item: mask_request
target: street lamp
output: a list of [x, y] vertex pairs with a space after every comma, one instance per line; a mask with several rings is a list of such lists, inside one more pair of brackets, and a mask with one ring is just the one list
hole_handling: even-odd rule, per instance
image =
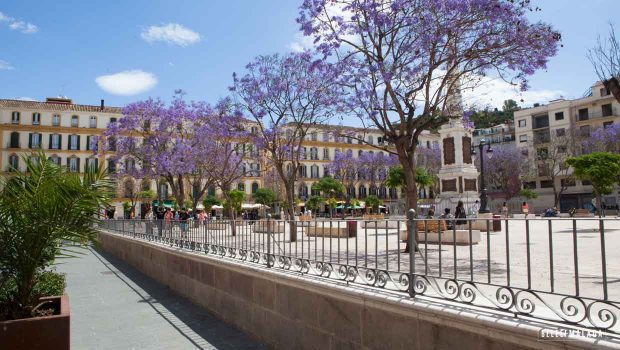
[[[484, 146], [487, 146], [486, 154], [489, 159], [491, 159], [493, 155], [493, 150], [491, 147], [491, 142], [484, 139], [481, 139], [478, 145], [480, 157], [480, 171], [481, 175], [480, 184], [481, 191], [480, 198], [480, 208], [479, 213], [490, 213], [488, 206], [488, 202], [487, 191], [485, 183], [484, 166], [484, 161], [483, 150]], [[472, 147], [471, 153], [475, 158], [476, 152], [475, 147]]]

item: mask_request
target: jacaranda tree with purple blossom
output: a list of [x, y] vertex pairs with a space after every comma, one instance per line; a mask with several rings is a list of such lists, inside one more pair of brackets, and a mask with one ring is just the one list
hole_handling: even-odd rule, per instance
[[[516, 147], [504, 146], [497, 146], [493, 148], [493, 157], [484, 159], [485, 164], [484, 175], [489, 187], [502, 194], [503, 198], [507, 201], [518, 195], [522, 187], [522, 176], [526, 158], [522, 153], [521, 149]], [[487, 156], [484, 151], [482, 156]]]
[[230, 171], [223, 174], [223, 168], [228, 169], [238, 163], [236, 155], [234, 161], [222, 156], [231, 146], [230, 142], [244, 136], [241, 117], [231, 112], [229, 103], [220, 103], [215, 108], [204, 102], [185, 102], [182, 92], [177, 92], [169, 105], [158, 99], [150, 99], [129, 104], [123, 110], [124, 117], [115, 123], [110, 124], [103, 134], [104, 142], [104, 152], [114, 152], [111, 158], [118, 166], [117, 176], [130, 176], [134, 178], [164, 179], [171, 188], [176, 202], [182, 207], [188, 194], [187, 186], [195, 187], [197, 193], [191, 194], [194, 208], [209, 186], [216, 183], [216, 179], [221, 182], [220, 176], [237, 176], [237, 172]]
[[333, 177], [344, 185], [345, 191], [344, 191], [346, 203], [348, 205], [355, 192], [359, 179], [360, 167], [360, 163], [357, 158], [355, 158], [351, 150], [349, 150], [342, 152], [337, 150], [332, 161], [328, 165], [329, 172]]
[[415, 153], [420, 132], [440, 127], [451, 118], [460, 117], [448, 97], [457, 92], [461, 83], [463, 88], [476, 88], [484, 75], [493, 74], [520, 85], [523, 90], [527, 87], [527, 76], [546, 66], [548, 58], [556, 54], [560, 34], [544, 23], [531, 23], [526, 14], [530, 1], [478, 0], [303, 0], [298, 20], [305, 35], [312, 36], [318, 51], [343, 65], [340, 78], [349, 91], [346, 106], [364, 122], [368, 122], [382, 132], [393, 149], [385, 148], [397, 156], [404, 169], [406, 186], [407, 206], [414, 209], [417, 205], [417, 189], [415, 181]]
[[[308, 52], [270, 55], [260, 56], [246, 66], [246, 73], [242, 76], [233, 75], [233, 85], [230, 89], [234, 93], [240, 109], [254, 119], [258, 128], [255, 139], [256, 145], [264, 152], [270, 166], [274, 168], [282, 180], [286, 196], [286, 209], [292, 226], [295, 210], [295, 184], [303, 155], [302, 143], [310, 128], [318, 124], [322, 124], [331, 118], [336, 100], [340, 94], [334, 78], [337, 74], [331, 64], [315, 58]], [[296, 229], [291, 229], [291, 241], [296, 241]]]

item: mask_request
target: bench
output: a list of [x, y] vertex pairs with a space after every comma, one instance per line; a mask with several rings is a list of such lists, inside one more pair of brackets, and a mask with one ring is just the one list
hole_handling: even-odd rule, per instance
[[427, 220], [422, 220], [416, 221], [417, 229], [418, 232], [421, 233], [425, 231], [432, 232], [436, 232], [439, 230], [444, 231], [448, 230], [447, 229], [446, 221], [442, 219], [434, 220], [429, 220], [431, 219]]
[[594, 217], [594, 214], [592, 213], [587, 209], [576, 209], [575, 213], [574, 213], [573, 217]]
[[279, 233], [284, 232], [285, 227], [284, 223], [281, 223], [276, 220], [269, 221], [269, 225], [267, 220], [259, 220], [254, 223], [253, 228], [253, 232], [258, 233]]
[[356, 237], [356, 227], [354, 226], [351, 227], [347, 222], [332, 222], [331, 224], [327, 222], [319, 224], [318, 222], [311, 224], [302, 226], [303, 231], [310, 237], [343, 237], [341, 238]]

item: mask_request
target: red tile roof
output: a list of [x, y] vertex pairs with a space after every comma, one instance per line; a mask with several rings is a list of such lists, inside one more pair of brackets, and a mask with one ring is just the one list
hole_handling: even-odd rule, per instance
[[21, 108], [38, 110], [67, 111], [102, 113], [115, 113], [119, 114], [123, 112], [121, 107], [110, 107], [106, 106], [102, 109], [97, 105], [87, 105], [73, 104], [55, 103], [32, 101], [5, 99], [0, 99], [0, 108], [12, 108], [19, 109]]

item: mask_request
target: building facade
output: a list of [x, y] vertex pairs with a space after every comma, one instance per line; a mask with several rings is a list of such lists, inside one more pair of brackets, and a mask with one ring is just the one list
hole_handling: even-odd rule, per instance
[[[100, 136], [109, 124], [122, 118], [122, 108], [105, 106], [103, 99], [100, 105], [80, 105], [67, 98], [47, 98], [45, 102], [0, 99], [0, 164], [2, 172], [10, 172], [14, 169], [25, 170], [21, 156], [26, 155], [34, 156], [39, 150], [43, 150], [48, 158], [61, 165], [67, 166], [73, 172], [82, 173], [90, 166], [104, 166], [113, 172], [116, 166], [109, 158], [110, 153], [94, 156], [91, 141], [95, 136]], [[302, 202], [312, 195], [312, 185], [322, 177], [329, 175], [329, 166], [338, 152], [349, 152], [358, 158], [363, 152], [386, 153], [377, 147], [385, 145], [382, 134], [378, 130], [339, 126], [327, 125], [311, 127], [303, 142], [304, 152], [303, 164], [299, 170], [296, 194]], [[246, 176], [238, 181], [235, 188], [244, 191], [249, 202], [258, 188], [268, 186], [267, 171], [263, 157], [253, 144], [243, 144], [237, 147], [246, 160], [244, 164]], [[136, 183], [133, 179], [124, 178], [119, 181], [115, 203], [117, 216], [122, 215], [122, 203], [130, 201], [140, 189], [150, 189], [160, 198], [172, 198], [171, 190], [165, 182], [152, 180], [147, 183]], [[378, 183], [372, 184], [370, 180], [359, 179], [355, 187], [348, 191], [349, 197], [362, 200], [369, 195], [378, 195], [392, 212], [399, 212], [402, 205], [400, 190], [386, 188]], [[439, 135], [426, 132], [421, 135], [419, 147], [439, 147]], [[214, 187], [208, 189], [207, 195], [221, 196], [220, 190]], [[248, 132], [257, 125], [248, 121]], [[136, 204], [138, 215], [141, 202]]]
[[[539, 197], [536, 201], [535, 212], [554, 206], [553, 187], [565, 189], [560, 198], [559, 206], [561, 211], [567, 211], [571, 208], [582, 208], [590, 206], [594, 196], [591, 185], [584, 181], [570, 179], [570, 168], [563, 173], [559, 163], [555, 169], [546, 169], [540, 166], [543, 160], [550, 157], [561, 158], [566, 154], [582, 154], [581, 142], [588, 137], [595, 129], [620, 123], [620, 105], [601, 83], [597, 83], [592, 87], [590, 96], [572, 100], [561, 99], [553, 101], [546, 105], [516, 111], [514, 115], [515, 135], [516, 146], [521, 149], [523, 154], [528, 156], [531, 175], [525, 185], [538, 193]], [[610, 207], [620, 203], [620, 194], [617, 187], [612, 194], [604, 197], [604, 203]], [[560, 174], [551, 180], [550, 173]]]

